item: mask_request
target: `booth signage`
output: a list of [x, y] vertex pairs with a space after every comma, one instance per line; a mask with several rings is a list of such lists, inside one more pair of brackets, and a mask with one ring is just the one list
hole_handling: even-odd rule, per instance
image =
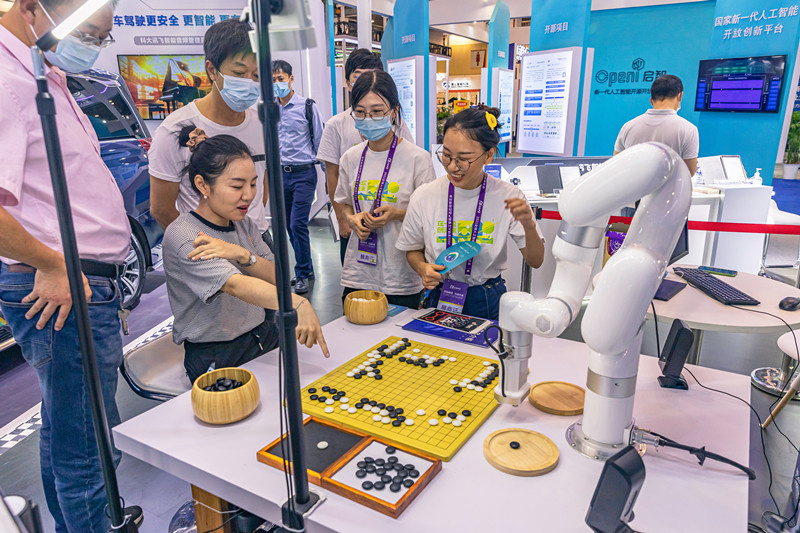
[[[597, 70], [594, 77], [595, 82], [602, 85], [607, 84], [609, 88], [616, 84], [652, 83], [657, 78], [667, 73], [667, 70], [644, 70], [645, 66], [645, 60], [641, 58], [635, 58], [631, 64], [631, 70], [623, 71], [611, 71], [604, 69]], [[596, 89], [594, 94], [600, 94], [602, 91]], [[649, 85], [645, 91], [649, 93]], [[624, 93], [627, 94], [641, 94], [639, 93]]]
[[553, 34], [568, 31], [569, 27], [568, 22], [564, 22], [555, 24], [545, 25], [544, 28], [544, 34]]
[[226, 14], [217, 15], [213, 14], [182, 14], [179, 16], [174, 13], [170, 14], [122, 15], [115, 15], [113, 19], [114, 26], [121, 27], [125, 26], [130, 27], [176, 27], [183, 26], [200, 27], [211, 26], [217, 22], [226, 20], [233, 17], [239, 16], [235, 14], [230, 15]]
[[[784, 26], [779, 19], [798, 16], [800, 8], [797, 4], [784, 7], [777, 7], [769, 9], [763, 9], [760, 13], [756, 10], [748, 14], [738, 13], [715, 17], [714, 28], [721, 28], [723, 32], [723, 40], [778, 35], [783, 32]], [[725, 26], [737, 26], [743, 24], [751, 24], [765, 21], [760, 24], [736, 28], [725, 28]]]

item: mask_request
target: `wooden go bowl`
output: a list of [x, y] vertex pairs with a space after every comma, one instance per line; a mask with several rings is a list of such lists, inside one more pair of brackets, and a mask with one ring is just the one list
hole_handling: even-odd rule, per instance
[[[192, 408], [197, 418], [207, 423], [214, 424], [227, 424], [244, 419], [254, 411], [260, 402], [260, 390], [256, 378], [249, 370], [233, 367], [217, 369], [202, 375], [195, 382], [191, 391]], [[232, 390], [216, 392], [202, 390], [222, 377], [243, 382], [242, 386]]]
[[[359, 325], [369, 325], [376, 324], [382, 321], [387, 317], [388, 311], [388, 302], [386, 296], [381, 292], [370, 290], [361, 290], [350, 293], [346, 297], [344, 303], [344, 313], [347, 319], [352, 323]], [[371, 300], [366, 302], [358, 301], [354, 301], [354, 298], [365, 298]]]

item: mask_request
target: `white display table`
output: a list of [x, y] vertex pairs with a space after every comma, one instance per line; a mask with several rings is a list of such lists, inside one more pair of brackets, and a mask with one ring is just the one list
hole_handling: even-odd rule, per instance
[[[566, 533], [588, 531], [584, 519], [603, 464], [574, 452], [566, 443], [565, 431], [577, 418], [543, 414], [526, 402], [518, 408], [500, 406], [398, 520], [392, 519], [330, 492], [326, 500], [306, 521], [307, 531], [365, 532], [460, 532], [530, 530]], [[276, 522], [286, 496], [282, 472], [256, 461], [256, 452], [279, 435], [276, 352], [244, 365], [255, 373], [261, 387], [261, 405], [249, 418], [229, 426], [212, 426], [199, 422], [192, 414], [189, 394], [182, 395], [114, 428], [118, 448], [262, 517]], [[711, 461], [701, 468], [690, 454], [669, 450], [649, 450], [644, 459], [648, 474], [635, 508], [636, 518], [631, 525], [638, 531], [694, 531], [735, 533], [747, 531], [748, 479], [742, 472]], [[678, 441], [707, 448], [742, 463], [748, 464], [750, 416], [747, 406], [731, 398], [703, 390], [692, 382], [687, 392], [659, 388], [656, 380], [658, 369], [655, 359], [643, 356], [640, 367], [635, 413], [637, 423]], [[560, 463], [550, 474], [533, 478], [513, 477], [494, 469], [483, 459], [482, 442], [494, 430], [511, 427], [529, 428], [549, 436], [560, 449]], [[333, 357], [325, 360], [316, 349], [299, 348], [301, 384], [309, 383], [377, 342], [403, 331], [392, 325], [406, 315], [402, 314], [373, 327], [354, 326], [341, 317], [323, 328]], [[584, 344], [558, 339], [535, 339], [530, 381], [562, 380], [584, 385], [589, 351]], [[749, 401], [750, 389], [748, 377], [700, 367], [692, 369], [705, 386], [719, 388]], [[407, 332], [409, 338], [491, 358], [493, 351]]]

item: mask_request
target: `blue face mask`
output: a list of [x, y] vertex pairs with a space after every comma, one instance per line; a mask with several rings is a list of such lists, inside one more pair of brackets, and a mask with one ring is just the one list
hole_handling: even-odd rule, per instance
[[274, 82], [273, 87], [273, 92], [277, 98], [283, 98], [289, 95], [291, 91], [290, 87], [288, 82]]
[[[70, 34], [58, 42], [55, 52], [45, 50], [44, 55], [49, 63], [65, 71], [76, 73], [85, 71], [92, 68], [100, 53], [100, 47], [83, 43], [76, 37]], [[42, 5], [42, 10], [49, 20], [55, 25], [56, 24]], [[39, 37], [31, 25], [31, 29], [38, 41]]]
[[363, 137], [369, 141], [376, 141], [386, 136], [391, 131], [392, 125], [392, 120], [390, 116], [386, 116], [381, 118], [362, 118], [364, 119], [355, 118], [355, 127]]
[[258, 102], [260, 95], [260, 87], [258, 83], [250, 79], [231, 76], [226, 76], [219, 72], [217, 73], [224, 81], [224, 86], [220, 91], [220, 95], [228, 106], [233, 110], [239, 112], [243, 112]]

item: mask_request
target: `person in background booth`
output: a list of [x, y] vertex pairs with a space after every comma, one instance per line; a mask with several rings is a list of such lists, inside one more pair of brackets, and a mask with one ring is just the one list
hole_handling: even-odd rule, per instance
[[[270, 250], [262, 240], [260, 230], [247, 214], [258, 191], [259, 175], [247, 146], [235, 137], [224, 135], [210, 137], [193, 125], [186, 125], [179, 134], [179, 144], [189, 149], [192, 154], [185, 172], [191, 177], [191, 185], [199, 199], [197, 208], [177, 218], [166, 230], [163, 243], [164, 261], [169, 301], [174, 316], [173, 339], [176, 344], [184, 343], [186, 372], [192, 382], [210, 369], [240, 365], [275, 348], [278, 343], [278, 331], [272, 315], [266, 315], [265, 309], [278, 309], [278, 301], [275, 283], [275, 268]], [[318, 344], [327, 358], [328, 350], [317, 315], [309, 302], [295, 294], [292, 301], [298, 315], [297, 340], [308, 347]]]
[[[544, 245], [525, 195], [515, 185], [485, 175], [483, 167], [493, 160], [500, 138], [497, 128], [498, 109], [480, 106], [465, 110], [448, 119], [444, 127], [443, 147], [437, 154], [448, 175], [419, 188], [412, 196], [397, 245], [398, 249], [406, 252], [408, 262], [421, 278], [425, 288], [432, 290], [425, 305], [435, 308], [446, 284], [449, 291], [467, 295], [462, 302], [450, 302], [463, 305], [462, 314], [497, 320], [501, 295], [507, 291], [501, 274], [506, 265], [506, 246], [508, 235], [515, 241], [528, 265], [536, 269], [543, 263]], [[481, 251], [475, 258], [451, 270], [445, 280], [440, 272], [445, 267], [434, 263], [437, 256], [451, 245], [463, 241], [474, 241], [481, 245]]]
[[211, 92], [171, 113], [156, 130], [148, 155], [150, 175], [150, 210], [160, 226], [165, 229], [180, 215], [188, 213], [197, 207], [198, 199], [189, 176], [182, 174], [190, 159], [190, 151], [178, 144], [178, 134], [187, 123], [195, 124], [211, 136], [224, 134], [236, 137], [246, 144], [253, 156], [258, 175], [257, 192], [247, 213], [270, 243], [265, 208], [268, 194], [263, 129], [254, 104], [261, 98], [256, 57], [251, 48], [249, 37], [250, 25], [235, 17], [215, 24], [206, 31], [203, 43], [207, 76], [211, 81]]
[[[349, 149], [359, 144], [365, 140], [356, 127], [356, 122], [352, 115], [352, 109], [349, 107], [326, 122], [317, 154], [317, 159], [325, 163], [325, 168], [327, 183], [327, 191], [336, 215], [339, 226], [340, 246], [340, 261], [344, 264], [345, 255], [351, 230], [343, 213], [343, 206], [334, 200], [339, 178], [339, 164], [344, 153]], [[349, 93], [357, 80], [363, 73], [373, 70], [383, 70], [383, 65], [379, 56], [367, 49], [359, 48], [352, 52], [345, 63], [345, 76]], [[399, 137], [414, 141], [412, 134], [404, 121], [399, 121], [392, 127]]]
[[343, 205], [343, 213], [356, 237], [348, 243], [341, 279], [344, 290], [343, 297], [356, 290], [369, 289], [383, 292], [390, 303], [415, 309], [419, 307], [422, 285], [419, 277], [410, 267], [399, 250], [395, 246], [411, 195], [422, 185], [435, 179], [435, 174], [429, 153], [408, 140], [402, 139], [394, 132], [393, 125], [402, 120], [397, 88], [391, 76], [386, 72], [375, 70], [362, 74], [353, 87], [351, 95], [352, 113], [356, 127], [367, 140], [345, 152], [340, 161], [340, 176], [334, 199]]
[[[42, 395], [39, 449], [43, 492], [58, 533], [106, 533], [111, 526], [106, 509], [107, 503], [78, 336], [78, 328], [71, 298], [43, 132], [34, 97], [37, 92], [31, 49], [37, 39], [58, 25], [83, 4], [83, 0], [16, 0], [0, 22], [0, 165], [0, 306], [26, 361], [35, 369]], [[102, 48], [112, 44], [113, 2], [103, 6], [45, 54], [47, 82], [58, 121], [59, 137], [81, 267], [105, 411], [110, 428], [121, 422], [115, 399], [119, 367], [123, 359], [120, 325], [121, 306], [117, 281], [129, 250], [131, 233], [120, 189], [102, 159], [98, 139], [88, 119], [73, 98], [64, 72], [80, 72], [91, 69]], [[138, 525], [143, 519], [141, 507], [131, 506], [124, 510]], [[119, 464], [121, 453], [113, 448], [113, 465]]]
[[295, 254], [295, 276], [292, 280], [296, 294], [306, 294], [310, 289], [310, 280], [314, 278], [308, 223], [317, 184], [316, 153], [319, 147], [323, 128], [317, 107], [313, 100], [304, 98], [293, 90], [294, 78], [291, 64], [282, 60], [274, 60], [272, 66], [274, 93], [280, 108], [280, 120], [278, 124], [278, 133], [284, 192], [284, 198], [289, 237]]
[[677, 152], [687, 165], [692, 176], [697, 170], [697, 160], [699, 152], [699, 135], [698, 128], [687, 120], [676, 114], [680, 110], [683, 93], [683, 86], [679, 77], [672, 75], [663, 75], [656, 79], [651, 86], [651, 95], [650, 102], [653, 108], [624, 124], [619, 133], [615, 144], [614, 155], [634, 145], [646, 142], [659, 142], [667, 145]]

